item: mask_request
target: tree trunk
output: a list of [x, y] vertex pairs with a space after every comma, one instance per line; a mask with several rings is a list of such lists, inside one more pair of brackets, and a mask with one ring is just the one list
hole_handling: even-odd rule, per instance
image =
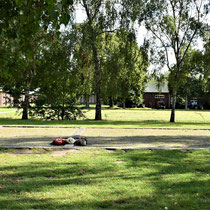
[[185, 109], [188, 109], [188, 98], [186, 94], [185, 99]]
[[26, 91], [24, 100], [23, 105], [23, 106], [22, 120], [28, 120], [28, 114], [29, 100], [29, 93], [30, 92]]
[[113, 108], [114, 102], [113, 104], [113, 99], [112, 95], [109, 99], [109, 104], [110, 108]]
[[125, 109], [126, 108], [125, 103], [124, 101], [123, 103], [123, 109]]
[[62, 122], [64, 119], [64, 115], [65, 111], [64, 107], [62, 107], [61, 116]]
[[101, 111], [101, 100], [99, 95], [97, 93], [96, 96], [96, 105], [95, 116], [95, 120], [102, 120]]
[[94, 28], [93, 14], [90, 12], [92, 12], [88, 6], [87, 2], [84, 0], [82, 1], [85, 9], [88, 20], [90, 36], [90, 41], [93, 54], [93, 60], [95, 68], [94, 77], [95, 77], [96, 87], [95, 91], [96, 97], [96, 103], [95, 116], [95, 120], [102, 120], [101, 111], [101, 70], [99, 64], [98, 54], [97, 50], [96, 37], [97, 36], [96, 32]]
[[89, 109], [89, 96], [86, 96], [85, 99], [86, 109]]
[[175, 114], [176, 100], [176, 92], [173, 92], [172, 97], [172, 106], [171, 113], [170, 122], [175, 122]]
[[[57, 113], [57, 119], [59, 122], [60, 118], [60, 111], [58, 107], [58, 110], [54, 111]], [[56, 118], [56, 115], [55, 116]]]
[[98, 54], [97, 51], [94, 41], [92, 39], [92, 47], [94, 60], [95, 68], [95, 74], [96, 90], [96, 105], [95, 116], [95, 120], [102, 120], [101, 109], [101, 70], [99, 66]]

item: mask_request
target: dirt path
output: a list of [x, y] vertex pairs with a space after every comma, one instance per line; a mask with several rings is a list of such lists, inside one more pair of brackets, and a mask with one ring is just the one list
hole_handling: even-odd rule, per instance
[[[210, 130], [204, 130], [162, 129], [122, 129], [114, 128], [116, 129], [90, 128], [24, 128], [8, 128], [0, 127], [0, 147], [5, 147], [9, 146], [14, 147], [49, 147], [49, 145], [55, 137], [65, 136], [80, 135], [88, 137], [88, 147], [96, 148], [100, 147], [101, 148], [187, 148], [203, 148], [210, 149]], [[72, 148], [72, 145], [66, 145], [62, 148]]]

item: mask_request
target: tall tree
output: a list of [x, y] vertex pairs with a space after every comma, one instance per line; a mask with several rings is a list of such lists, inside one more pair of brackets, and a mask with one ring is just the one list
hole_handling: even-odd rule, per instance
[[147, 44], [145, 44], [141, 47], [139, 48], [133, 36], [134, 34], [129, 32], [127, 41], [124, 42], [124, 47], [122, 42], [120, 45], [122, 46], [118, 47], [122, 50], [123, 65], [120, 77], [120, 84], [121, 90], [120, 94], [123, 104], [124, 108], [125, 106], [124, 104], [126, 100], [130, 101], [134, 106], [139, 106], [142, 101], [142, 93], [147, 79], [147, 75], [146, 75], [149, 64], [148, 61]]
[[[202, 95], [202, 85], [203, 79], [201, 75], [202, 75], [203, 63], [203, 55], [201, 51], [196, 49], [189, 48], [188, 52], [187, 52], [183, 62], [182, 71], [182, 76], [180, 80], [179, 87], [177, 91], [177, 96], [179, 100], [179, 102], [181, 98], [184, 103], [185, 100], [185, 109], [189, 108], [188, 107], [188, 99], [192, 98], [199, 97], [199, 95]], [[171, 86], [172, 83], [173, 85], [173, 81], [170, 81], [169, 85], [170, 89], [174, 89]], [[174, 78], [169, 75], [169, 80], [173, 80]]]
[[37, 88], [36, 83], [36, 78], [37, 68], [40, 62], [39, 60], [41, 56], [41, 51], [43, 47], [43, 36], [42, 31], [32, 36], [30, 42], [28, 42], [28, 47], [30, 47], [30, 54], [24, 50], [22, 48], [21, 40], [15, 39], [10, 40], [10, 45], [7, 45], [6, 49], [7, 55], [7, 59], [3, 66], [0, 78], [1, 85], [4, 90], [9, 93], [15, 98], [21, 95], [24, 95], [24, 100], [21, 106], [23, 108], [23, 112], [22, 119], [28, 119], [28, 111], [30, 96], [30, 92]]
[[[68, 24], [71, 18], [70, 13], [72, 11], [72, 7], [73, 1], [58, 1], [54, 0], [50, 1], [30, 0], [32, 1], [7, 0], [5, 1], [1, 0], [0, 9], [1, 10], [0, 17], [0, 40], [1, 48], [0, 52], [1, 56], [0, 69], [1, 73], [5, 75], [11, 79], [13, 77], [14, 86], [10, 88], [16, 89], [16, 85], [26, 83], [23, 89], [25, 90], [21, 93], [25, 95], [25, 99], [23, 105], [23, 112], [22, 119], [28, 119], [29, 91], [30, 93], [32, 80], [36, 71], [36, 64], [38, 60], [36, 59], [37, 45], [38, 47], [36, 38], [41, 28], [46, 30], [48, 28], [53, 28], [56, 33], [59, 28], [61, 24]], [[11, 63], [18, 64], [15, 68], [11, 69]], [[21, 83], [19, 75], [23, 75]], [[17, 75], [16, 71], [19, 71], [18, 78]]]
[[77, 33], [76, 40], [76, 49], [74, 53], [74, 60], [76, 61], [75, 66], [75, 68], [77, 68], [80, 79], [80, 84], [81, 92], [85, 100], [86, 106], [86, 108], [89, 108], [89, 97], [95, 93], [93, 93], [94, 73], [94, 67], [93, 58], [90, 47], [89, 48], [89, 43], [86, 42], [86, 35], [85, 37], [82, 31], [83, 29], [83, 24], [79, 24], [75, 27], [76, 35]]
[[136, 19], [137, 14], [136, 12], [138, 7], [138, 11], [141, 6], [136, 4], [143, 1], [135, 1], [127, 0], [123, 1], [113, 0], [100, 0], [96, 1], [92, 0], [78, 0], [79, 8], [83, 8], [86, 15], [86, 19], [82, 26], [83, 30], [82, 31], [86, 39], [86, 43], [88, 43], [92, 52], [92, 55], [94, 67], [94, 81], [95, 79], [94, 91], [96, 95], [96, 105], [95, 120], [102, 120], [101, 111], [102, 87], [102, 72], [103, 56], [100, 55], [104, 54], [99, 51], [106, 48], [103, 45], [108, 43], [102, 40], [106, 35], [110, 33], [114, 33], [126, 31], [132, 33], [124, 33], [126, 38], [127, 34], [136, 36], [133, 28], [133, 24]]
[[210, 76], [210, 39], [206, 41], [204, 48], [204, 54], [203, 59], [204, 65], [203, 72], [202, 72], [204, 76], [204, 80], [206, 83], [210, 92], [210, 85], [209, 83], [207, 84], [207, 80], [209, 82]]
[[192, 99], [196, 97], [198, 99], [202, 98], [206, 98], [206, 103], [210, 93], [210, 68], [209, 49], [209, 44], [208, 41], [205, 45], [203, 50], [191, 49], [188, 52], [184, 60], [183, 69], [186, 69], [185, 73], [187, 74], [183, 77], [182, 83], [179, 88], [177, 93], [178, 93], [179, 100], [185, 98], [185, 107], [187, 108], [188, 101], [187, 98]]
[[[184, 60], [191, 45], [193, 45], [199, 35], [199, 33], [202, 29], [202, 24], [205, 23], [206, 19], [208, 15], [206, 11], [206, 6], [208, 9], [208, 2], [204, 0], [163, 0], [157, 1], [153, 0], [148, 2], [145, 7], [147, 12], [147, 16], [145, 18], [145, 25], [147, 29], [151, 32], [155, 41], [155, 50], [152, 51], [158, 55], [159, 61], [163, 61], [163, 64], [166, 64], [170, 72], [170, 78], [172, 94], [172, 105], [170, 122], [175, 122], [175, 111], [176, 103], [177, 91], [181, 83], [184, 73], [185, 69], [183, 68]], [[169, 58], [173, 55], [173, 59]]]
[[42, 51], [42, 56], [40, 62], [39, 70], [37, 73], [37, 77], [38, 89], [36, 92], [35, 105], [31, 109], [31, 113], [42, 117], [46, 119], [54, 119], [63, 120], [76, 119], [77, 115], [81, 115], [80, 111], [75, 105], [80, 96], [80, 86], [78, 70], [75, 65], [74, 56], [73, 56], [75, 48], [75, 37], [74, 33], [63, 34], [60, 38], [55, 38], [52, 42], [47, 43], [46, 47]]
[[132, 102], [135, 102], [139, 101], [146, 77], [146, 73], [148, 65], [147, 52], [146, 46], [139, 48], [137, 43], [133, 34], [129, 32], [121, 31], [116, 34], [112, 34], [106, 35], [104, 40], [105, 44], [101, 53], [100, 52], [100, 57], [104, 56], [103, 57], [103, 81], [102, 79], [103, 87], [103, 99], [110, 102], [110, 107], [114, 106], [113, 105], [113, 100], [116, 99], [123, 104], [125, 104], [125, 102], [129, 97]]
[[102, 71], [100, 62], [99, 53], [102, 44], [101, 39], [101, 34], [106, 33], [106, 31], [111, 30], [115, 27], [116, 23], [115, 24], [116, 15], [117, 11], [115, 7], [115, 1], [105, 0], [100, 0], [96, 1], [90, 0], [79, 0], [78, 2], [80, 6], [84, 9], [86, 16], [86, 20], [82, 27], [83, 27], [82, 31], [84, 36], [86, 37], [86, 43], [89, 43], [90, 48], [92, 52], [92, 56], [94, 65], [94, 79], [95, 81], [94, 90], [96, 97], [96, 103], [95, 120], [100, 120], [102, 119], [101, 110], [102, 88], [101, 79], [102, 81]]

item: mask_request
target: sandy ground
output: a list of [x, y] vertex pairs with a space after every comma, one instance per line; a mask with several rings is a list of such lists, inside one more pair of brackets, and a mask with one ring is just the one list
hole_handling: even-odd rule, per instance
[[[164, 148], [162, 147], [189, 148], [206, 148], [210, 149], [210, 130], [193, 130], [159, 129], [119, 129], [117, 128], [113, 129], [91, 128], [26, 128], [8, 128], [0, 127], [0, 146], [8, 146], [6, 145], [15, 146], [49, 146], [49, 145], [55, 137], [71, 136], [79, 133], [79, 134], [88, 138], [88, 147], [109, 147], [140, 148], [157, 147]], [[66, 148], [71, 147], [73, 145], [65, 145]]]
[[62, 137], [71, 136], [76, 134], [78, 130], [78, 128], [18, 128], [14, 128], [10, 127], [10, 128], [1, 127], [0, 130], [0, 146], [5, 145], [39, 145], [41, 146], [48, 145], [52, 142], [54, 138], [58, 137]]

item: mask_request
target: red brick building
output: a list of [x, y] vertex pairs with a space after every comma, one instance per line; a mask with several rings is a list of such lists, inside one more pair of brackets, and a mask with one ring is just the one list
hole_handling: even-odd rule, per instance
[[[13, 97], [11, 95], [0, 90], [0, 106], [12, 106], [13, 104]], [[20, 98], [21, 102], [22, 101], [24, 100], [24, 96], [22, 95]]]
[[[164, 108], [170, 108], [170, 96], [167, 83], [163, 84], [158, 91], [157, 83], [155, 82], [151, 82], [147, 83], [143, 96], [144, 101], [143, 104], [145, 104], [146, 107], [153, 108]], [[0, 106], [11, 105], [12, 105], [13, 99], [10, 95], [1, 91], [0, 92]], [[96, 98], [93, 94], [89, 99], [89, 103], [91, 104], [95, 104], [96, 102]], [[83, 97], [82, 96], [79, 102], [84, 104], [85, 102], [85, 98]], [[8, 103], [8, 99], [5, 98], [9, 97], [11, 99], [11, 103]], [[22, 96], [21, 99], [24, 100], [24, 96]]]
[[8, 94], [1, 91], [0, 92], [0, 106], [12, 105], [8, 102], [9, 100], [8, 99], [12, 100], [11, 96]]
[[165, 83], [159, 87], [159, 91], [158, 88], [157, 82], [148, 82], [145, 89], [143, 96], [144, 102], [142, 103], [146, 106], [144, 107], [155, 108], [170, 108], [170, 96], [168, 88], [168, 83]]

